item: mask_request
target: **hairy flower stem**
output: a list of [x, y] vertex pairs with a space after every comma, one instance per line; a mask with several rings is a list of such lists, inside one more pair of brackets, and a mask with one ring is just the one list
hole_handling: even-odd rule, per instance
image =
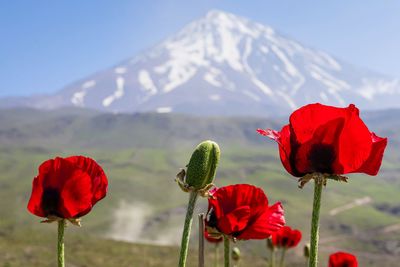
[[224, 267], [230, 267], [230, 241], [228, 237], [224, 236]]
[[58, 221], [58, 258], [57, 256], [58, 263], [58, 267], [63, 267], [65, 266], [64, 249], [64, 232], [66, 224], [66, 220], [64, 219]]
[[285, 247], [282, 251], [281, 255], [280, 264], [279, 266], [282, 267], [284, 267], [284, 262], [286, 250]]
[[214, 253], [215, 251], [214, 255], [215, 253], [214, 263], [214, 267], [218, 267], [219, 266], [218, 262], [219, 264], [219, 247], [218, 243], [215, 244]]
[[204, 213], [202, 213], [198, 215], [199, 225], [199, 237], [198, 260], [198, 267], [204, 267]]
[[312, 218], [311, 227], [311, 233], [310, 250], [309, 267], [317, 267], [318, 265], [318, 251], [319, 229], [319, 219], [320, 215], [321, 197], [323, 185], [323, 182], [318, 179], [315, 179], [314, 195], [313, 206]]
[[196, 191], [192, 191], [189, 196], [189, 200], [185, 219], [183, 232], [181, 242], [181, 246], [179, 262], [179, 267], [184, 267], [186, 266], [186, 262], [188, 251], [189, 240], [191, 229], [193, 218], [193, 214], [198, 194]]
[[275, 249], [273, 246], [271, 249], [270, 263], [269, 266], [271, 267], [275, 267]]

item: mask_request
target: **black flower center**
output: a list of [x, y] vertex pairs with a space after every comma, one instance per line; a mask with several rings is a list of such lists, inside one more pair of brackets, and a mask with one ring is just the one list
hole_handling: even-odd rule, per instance
[[285, 247], [288, 246], [289, 240], [287, 237], [283, 237], [281, 241], [281, 245]]
[[308, 155], [308, 159], [310, 163], [310, 166], [313, 172], [328, 173], [333, 173], [333, 166], [332, 166], [336, 158], [336, 155], [333, 146], [328, 144], [314, 144], [311, 148]]
[[210, 209], [210, 210], [207, 217], [207, 224], [208, 226], [213, 228], [217, 228], [217, 218], [213, 209]]
[[48, 188], [43, 191], [41, 202], [42, 208], [46, 216], [52, 215], [59, 216], [58, 208], [60, 200], [60, 195], [57, 189], [52, 188]]

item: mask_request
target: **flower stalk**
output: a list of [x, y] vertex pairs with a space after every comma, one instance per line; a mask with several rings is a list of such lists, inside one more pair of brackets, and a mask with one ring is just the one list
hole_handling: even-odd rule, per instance
[[307, 243], [304, 247], [303, 254], [304, 252], [304, 256], [306, 260], [305, 262], [305, 266], [307, 267], [309, 263], [310, 249], [310, 245], [308, 244]]
[[319, 230], [319, 222], [320, 212], [321, 200], [322, 190], [324, 183], [324, 182], [320, 177], [315, 177], [314, 194], [313, 206], [311, 226], [310, 250], [309, 267], [317, 267], [318, 265], [318, 252]]
[[198, 262], [198, 267], [204, 267], [204, 213], [202, 213], [198, 215], [199, 225], [199, 237]]
[[58, 263], [58, 267], [63, 267], [65, 266], [64, 247], [64, 233], [66, 225], [66, 220], [64, 219], [58, 221], [58, 255], [57, 259]]
[[271, 248], [270, 264], [270, 267], [275, 267], [275, 248]]
[[186, 266], [186, 262], [188, 251], [189, 240], [191, 229], [193, 218], [193, 214], [195, 206], [196, 201], [198, 196], [198, 192], [194, 191], [190, 192], [188, 205], [185, 219], [183, 232], [181, 242], [181, 246], [179, 262], [179, 267], [184, 267]]
[[224, 237], [224, 267], [230, 267], [230, 242], [229, 237], [225, 236]]
[[[199, 144], [194, 151], [187, 166], [187, 170], [182, 169], [178, 174], [175, 180], [183, 191], [190, 193], [188, 205], [185, 219], [181, 242], [181, 247], [178, 267], [185, 267], [187, 258], [189, 241], [193, 218], [193, 214], [198, 194], [207, 198], [209, 194], [208, 190], [213, 186], [213, 181], [215, 177], [220, 156], [220, 152], [218, 144], [212, 141], [208, 140]], [[199, 235], [203, 237], [203, 232]]]
[[214, 267], [218, 267], [219, 265], [219, 246], [217, 242], [214, 247]]
[[284, 267], [284, 261], [286, 252], [286, 248], [283, 248], [281, 255], [280, 264], [279, 266], [282, 267]]

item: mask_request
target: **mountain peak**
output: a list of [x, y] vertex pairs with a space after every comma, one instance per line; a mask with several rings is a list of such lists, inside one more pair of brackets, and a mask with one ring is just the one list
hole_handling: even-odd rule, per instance
[[[321, 51], [307, 47], [276, 32], [270, 27], [221, 10], [211, 10], [203, 17], [191, 23], [178, 32], [148, 51], [107, 70], [92, 75], [69, 86], [55, 95], [47, 97], [26, 99], [17, 103], [40, 108], [54, 108], [60, 106], [72, 106], [86, 107], [116, 112], [140, 112], [144, 111], [189, 113], [215, 115], [258, 115], [285, 114], [307, 103], [318, 102], [338, 106], [345, 106], [352, 102], [362, 108], [375, 108], [400, 107], [397, 100], [400, 95], [400, 81], [361, 69], [340, 61]], [[10, 106], [10, 101], [3, 101], [0, 106]]]
[[228, 15], [232, 14], [225, 11], [218, 9], [212, 9], [210, 10], [206, 13], [206, 18], [210, 19], [218, 17], [222, 14], [223, 15]]
[[213, 10], [208, 11], [205, 16], [206, 20], [210, 21], [214, 21], [218, 22], [230, 20], [231, 21], [243, 20], [244, 18], [241, 17], [237, 15], [231, 13], [216, 9], [211, 9]]
[[251, 21], [244, 17], [231, 13], [216, 9], [214, 9], [207, 12], [203, 20], [197, 21], [197, 23], [207, 23], [211, 24], [215, 27], [219, 28], [223, 28], [226, 30], [231, 30], [239, 32], [241, 34], [249, 34], [255, 37], [260, 36], [261, 32], [265, 32], [269, 34], [273, 34], [274, 30], [270, 27], [266, 25], [263, 25], [259, 23]]

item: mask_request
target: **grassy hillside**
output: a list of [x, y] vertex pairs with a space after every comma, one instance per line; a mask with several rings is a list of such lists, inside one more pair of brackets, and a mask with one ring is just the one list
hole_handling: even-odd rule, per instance
[[[103, 167], [108, 175], [110, 184], [108, 197], [96, 205], [92, 212], [83, 219], [83, 227], [79, 229], [68, 227], [67, 236], [69, 243], [67, 247], [72, 266], [174, 266], [178, 254], [176, 245], [180, 237], [187, 195], [180, 191], [173, 180], [180, 168], [185, 166], [195, 145], [205, 139], [214, 139], [220, 144], [222, 153], [216, 183], [219, 186], [235, 183], [251, 183], [264, 188], [271, 202], [281, 201], [285, 208], [287, 223], [302, 230], [304, 234], [302, 245], [307, 241], [313, 188], [309, 185], [302, 190], [297, 188], [296, 180], [284, 171], [278, 158], [276, 144], [258, 135], [254, 129], [269, 127], [280, 129], [284, 121], [272, 121], [260, 118], [202, 118], [179, 115], [139, 114], [104, 114], [79, 110], [60, 110], [52, 112], [18, 109], [0, 111], [0, 262], [8, 266], [54, 266], [51, 256], [54, 240], [55, 226], [39, 224], [40, 218], [28, 214], [26, 207], [30, 194], [32, 180], [40, 163], [49, 158], [74, 154], [82, 154], [95, 158]], [[364, 115], [370, 128], [379, 134], [391, 138], [380, 176], [352, 175], [348, 184], [330, 182], [323, 193], [323, 206], [321, 224], [321, 246], [322, 260], [326, 262], [326, 255], [342, 248], [358, 255], [362, 266], [394, 266], [393, 261], [400, 256], [400, 181], [399, 174], [400, 164], [399, 142], [400, 124], [397, 119], [400, 112], [392, 111], [388, 113], [368, 113]], [[264, 265], [264, 242], [238, 243], [252, 262], [259, 258], [259, 267]], [[347, 205], [367, 197], [371, 200], [367, 204], [346, 209]], [[302, 263], [301, 246], [291, 257], [294, 262]], [[140, 243], [154, 243], [151, 246], [112, 241], [110, 238]], [[205, 211], [206, 200], [201, 199], [198, 212]], [[335, 209], [340, 211], [332, 216]], [[154, 244], [169, 245], [160, 247]], [[156, 257], [149, 256], [154, 252]]]

